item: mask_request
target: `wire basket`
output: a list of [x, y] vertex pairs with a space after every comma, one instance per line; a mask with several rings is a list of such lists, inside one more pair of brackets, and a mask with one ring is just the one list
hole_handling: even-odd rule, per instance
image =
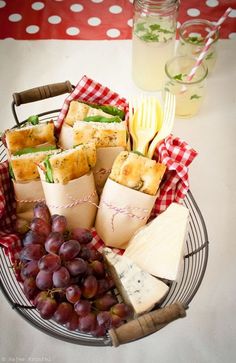
[[[183, 203], [190, 211], [189, 227], [184, 249], [184, 259], [178, 280], [171, 283], [168, 294], [162, 302], [160, 307], [164, 307], [178, 301], [188, 306], [197, 292], [200, 286], [205, 273], [208, 259], [208, 237], [205, 223], [199, 208], [190, 190]], [[5, 254], [3, 248], [0, 248], [0, 287], [4, 295], [14, 310], [16, 311], [33, 326], [45, 333], [58, 339], [77, 344], [92, 346], [111, 346], [112, 342], [109, 335], [99, 338], [77, 331], [73, 332], [51, 320], [45, 320], [41, 318], [37, 310], [31, 304], [24, 294], [21, 284], [17, 281], [12, 268], [10, 260]], [[60, 110], [55, 110], [42, 113], [38, 115], [40, 122], [51, 120], [56, 120]], [[25, 121], [19, 122], [15, 108], [17, 98], [15, 97], [12, 105], [13, 113], [17, 125], [23, 124]], [[0, 162], [7, 159], [5, 148], [0, 142]]]

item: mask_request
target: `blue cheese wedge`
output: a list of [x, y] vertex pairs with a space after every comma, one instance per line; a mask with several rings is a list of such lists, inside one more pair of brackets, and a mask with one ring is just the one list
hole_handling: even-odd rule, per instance
[[129, 242], [124, 255], [128, 257], [142, 269], [157, 277], [174, 281], [177, 280], [179, 271], [183, 260], [184, 245], [186, 240], [186, 236], [188, 228], [189, 212], [187, 208], [182, 205], [173, 202], [165, 211], [144, 227], [138, 231], [136, 233]]
[[166, 284], [142, 270], [133, 262], [127, 257], [118, 255], [109, 248], [104, 248], [103, 253], [109, 270], [115, 282], [117, 288], [126, 303], [132, 307], [135, 315], [139, 315], [151, 310], [157, 302], [158, 304], [167, 293], [169, 288]]

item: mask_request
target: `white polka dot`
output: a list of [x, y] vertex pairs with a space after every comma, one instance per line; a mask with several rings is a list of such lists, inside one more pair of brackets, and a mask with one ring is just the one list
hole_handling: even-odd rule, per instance
[[133, 0], [129, 0], [130, 3], [133, 3]]
[[117, 5], [113, 5], [115, 6], [111, 6], [109, 9], [109, 11], [113, 14], [118, 14], [122, 12], [122, 7]]
[[97, 17], [92, 17], [88, 19], [88, 24], [92, 26], [97, 26], [101, 24], [101, 19]]
[[70, 7], [71, 11], [76, 12], [80, 12], [84, 9], [83, 5], [79, 4], [72, 4]]
[[99, 3], [103, 2], [103, 0], [90, 0], [95, 3]]
[[52, 15], [54, 16], [50, 16], [48, 19], [48, 22], [51, 24], [59, 24], [61, 21], [62, 20], [61, 17], [60, 17], [56, 15]]
[[80, 33], [80, 29], [76, 27], [70, 27], [66, 29], [66, 33], [71, 36], [74, 36], [79, 34]]
[[229, 39], [231, 39], [235, 40], [236, 38], [236, 32], [233, 32], [228, 35]]
[[31, 25], [26, 28], [26, 32], [30, 34], [34, 34], [38, 32], [40, 28], [38, 26], [34, 25]]
[[31, 5], [32, 9], [37, 11], [43, 9], [45, 6], [45, 4], [41, 2], [36, 2]]
[[207, 6], [211, 7], [215, 7], [219, 5], [219, 1], [217, 0], [207, 0], [206, 3]]
[[21, 20], [22, 18], [21, 14], [11, 14], [8, 19], [12, 22], [17, 22]]
[[0, 8], [2, 8], [6, 6], [6, 2], [4, 1], [0, 1]]
[[113, 38], [116, 38], [120, 36], [120, 31], [118, 29], [112, 28], [110, 29], [105, 33], [110, 37]]
[[236, 16], [236, 9], [232, 9], [230, 13], [229, 14], [230, 19], [231, 18], [235, 18]]
[[133, 19], [132, 18], [127, 21], [128, 26], [132, 27], [133, 25]]
[[195, 17], [200, 15], [200, 11], [198, 9], [194, 8], [191, 8], [187, 10], [187, 14], [190, 16]]

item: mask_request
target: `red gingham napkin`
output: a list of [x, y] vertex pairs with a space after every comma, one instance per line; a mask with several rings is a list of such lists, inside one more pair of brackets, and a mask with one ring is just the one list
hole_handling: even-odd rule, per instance
[[[188, 167], [197, 155], [197, 152], [190, 147], [187, 143], [180, 139], [170, 135], [159, 145], [154, 155], [154, 159], [166, 165], [167, 169], [165, 176], [160, 188], [160, 194], [152, 211], [150, 218], [153, 218], [163, 211], [173, 202], [181, 203], [189, 188], [188, 173]], [[15, 221], [15, 206], [13, 192], [9, 177], [8, 168], [8, 163], [5, 162], [0, 165], [0, 232], [0, 244], [6, 247], [6, 252], [10, 254], [11, 259], [14, 261], [15, 257], [14, 253], [18, 251], [20, 247], [20, 239], [13, 231], [12, 227]], [[56, 124], [57, 128], [60, 129], [69, 108], [70, 101], [79, 99], [87, 102], [94, 103], [107, 104], [123, 108], [128, 116], [128, 104], [125, 98], [120, 97], [117, 93], [113, 92], [108, 88], [84, 76], [79, 82], [71, 94], [65, 100]], [[99, 237], [93, 228], [93, 237], [92, 246], [101, 251], [105, 243]], [[122, 253], [122, 250], [114, 250], [118, 253]]]
[[65, 100], [57, 120], [56, 123], [56, 128], [60, 129], [69, 108], [70, 102], [73, 100], [79, 100], [84, 101], [90, 103], [105, 104], [122, 108], [126, 112], [128, 109], [128, 104], [125, 98], [120, 97], [118, 94], [110, 90], [108, 87], [104, 86], [97, 82], [91, 79], [84, 75], [75, 88], [69, 96]]
[[5, 251], [7, 254], [10, 253], [11, 260], [14, 262], [14, 258], [15, 254], [19, 251], [21, 245], [19, 237], [14, 233], [14, 225], [16, 220], [15, 211], [15, 205], [14, 194], [12, 186], [10, 180], [8, 162], [6, 161], [0, 164], [0, 245], [4, 246]]

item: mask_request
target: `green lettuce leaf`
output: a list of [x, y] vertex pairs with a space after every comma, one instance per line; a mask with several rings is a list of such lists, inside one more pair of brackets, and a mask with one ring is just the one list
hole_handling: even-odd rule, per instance
[[93, 116], [91, 116], [85, 117], [84, 121], [90, 122], [94, 122], [109, 123], [120, 123], [121, 121], [121, 119], [117, 116], [116, 116], [109, 118], [103, 116], [97, 115]]
[[53, 174], [52, 168], [50, 162], [50, 156], [48, 156], [44, 161], [44, 165], [46, 170], [45, 171], [45, 176], [46, 182], [50, 183], [54, 183]]
[[32, 147], [24, 148], [14, 153], [14, 156], [19, 156], [25, 154], [38, 152], [54, 150], [58, 147], [54, 146], [50, 145], [51, 146], [43, 146], [36, 148], [35, 146], [34, 148]]

